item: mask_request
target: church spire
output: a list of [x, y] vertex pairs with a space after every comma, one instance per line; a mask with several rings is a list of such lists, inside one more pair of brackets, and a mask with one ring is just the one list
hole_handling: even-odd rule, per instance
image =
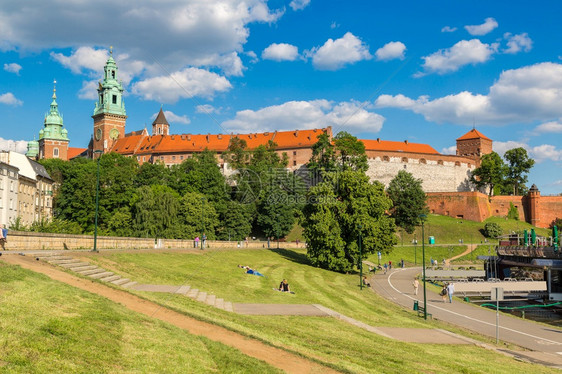
[[104, 67], [104, 75], [103, 80], [99, 82], [98, 93], [98, 100], [95, 105], [94, 116], [103, 113], [126, 116], [125, 105], [123, 99], [123, 87], [117, 76], [118, 70], [117, 64], [113, 58], [113, 47], [110, 47], [110, 55]]

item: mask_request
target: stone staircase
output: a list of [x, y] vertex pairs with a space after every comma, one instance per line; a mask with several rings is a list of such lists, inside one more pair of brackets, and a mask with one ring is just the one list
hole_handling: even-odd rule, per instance
[[72, 257], [56, 253], [43, 253], [35, 255], [36, 259], [58, 266], [65, 268], [76, 273], [90, 278], [109, 283], [128, 289], [140, 291], [160, 292], [184, 295], [192, 299], [226, 311], [233, 312], [233, 304], [223, 299], [191, 287], [188, 285], [177, 286], [165, 285], [154, 285], [140, 284], [127, 278], [124, 278], [119, 275], [97, 266]]

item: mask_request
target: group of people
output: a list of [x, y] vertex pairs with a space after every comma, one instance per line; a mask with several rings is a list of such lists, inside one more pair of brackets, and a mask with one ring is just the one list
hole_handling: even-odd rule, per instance
[[452, 299], [454, 292], [454, 284], [450, 282], [451, 283], [444, 283], [441, 291], [440, 292], [440, 296], [441, 294], [444, 304], [446, 301], [448, 295], [449, 300], [449, 303], [452, 303]]
[[199, 244], [201, 241], [201, 249], [204, 249], [207, 245], [207, 236], [203, 233], [200, 240], [199, 236], [196, 236], [194, 240], [194, 246], [195, 248], [199, 248]]

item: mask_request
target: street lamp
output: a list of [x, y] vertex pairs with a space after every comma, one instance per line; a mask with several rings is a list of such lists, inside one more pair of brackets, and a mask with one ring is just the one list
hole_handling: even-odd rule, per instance
[[204, 212], [204, 202], [205, 198], [203, 197], [201, 197], [202, 206], [201, 215], [202, 230], [201, 233], [201, 249], [204, 249], [205, 243], [205, 239], [203, 238], [205, 234]]
[[414, 244], [414, 248], [415, 252], [414, 251], [415, 259], [415, 265], [417, 265], [417, 240], [414, 235], [414, 240], [411, 242]]
[[426, 285], [425, 252], [425, 245], [424, 226], [424, 222], [427, 217], [424, 213], [418, 217], [421, 219], [422, 229], [422, 258], [423, 280], [424, 302], [424, 319], [427, 320], [427, 302], [426, 304], [427, 299], [426, 294]]
[[360, 280], [360, 289], [361, 291], [363, 287], [362, 264], [362, 234], [361, 232], [362, 226], [360, 223], [358, 226], [359, 243], [358, 241], [359, 247], [359, 262]]
[[95, 212], [95, 221], [94, 242], [94, 246], [92, 251], [95, 252], [99, 252], [97, 249], [97, 233], [98, 225], [99, 203], [99, 191], [100, 169], [100, 162], [101, 154], [104, 152], [101, 150], [95, 150], [94, 149], [93, 154], [94, 159], [98, 153], [97, 162], [97, 176], [96, 189]]

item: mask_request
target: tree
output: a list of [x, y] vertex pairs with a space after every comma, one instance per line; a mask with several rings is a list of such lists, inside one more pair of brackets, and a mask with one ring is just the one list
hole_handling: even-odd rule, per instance
[[484, 234], [486, 237], [495, 239], [502, 235], [502, 230], [501, 226], [497, 223], [493, 222], [489, 222], [485, 224], [484, 229]]
[[[183, 238], [183, 233], [179, 218], [180, 206], [178, 194], [168, 186], [157, 185], [139, 187], [136, 191], [132, 199], [132, 220], [133, 232], [138, 236], [143, 237], [166, 238]], [[122, 214], [123, 220], [127, 217]]]
[[472, 171], [471, 182], [478, 188], [488, 188], [490, 197], [493, 195], [494, 187], [503, 184], [507, 173], [507, 168], [503, 160], [496, 152], [493, 152], [482, 156], [480, 166]]
[[414, 178], [412, 174], [404, 170], [400, 170], [394, 179], [391, 180], [387, 189], [388, 195], [392, 202], [391, 216], [395, 219], [396, 225], [402, 228], [409, 234], [413, 233], [416, 227], [421, 223], [420, 219], [420, 215], [429, 213], [426, 203], [426, 195], [422, 188], [422, 180]]
[[365, 151], [365, 144], [359, 140], [355, 136], [343, 131], [337, 134], [334, 138], [334, 142], [338, 157], [339, 165], [342, 170], [352, 170], [364, 172], [368, 170], [368, 166], [367, 157]]
[[215, 231], [219, 224], [218, 216], [214, 208], [213, 204], [209, 202], [203, 194], [192, 192], [190, 192], [181, 197], [180, 202], [180, 220], [182, 233], [180, 237], [185, 238], [193, 238], [202, 234], [205, 233], [210, 241], [216, 238]]
[[527, 189], [525, 185], [528, 179], [526, 174], [528, 173], [535, 163], [535, 161], [529, 157], [526, 150], [522, 147], [513, 149], [507, 151], [504, 156], [507, 162], [507, 177], [506, 179], [507, 183], [513, 186], [513, 194], [518, 195], [521, 193], [526, 193]]
[[[349, 272], [365, 258], [369, 255], [378, 251], [388, 253], [397, 241], [394, 220], [385, 213], [391, 208], [392, 202], [385, 194], [383, 185], [377, 181], [370, 183], [368, 177], [362, 171], [346, 170], [340, 173], [327, 173], [324, 181], [311, 188], [308, 195], [308, 202], [304, 209], [302, 218], [303, 234], [307, 242], [307, 255], [313, 265], [340, 272]], [[362, 257], [360, 256], [358, 242], [360, 234], [362, 238]]]
[[253, 210], [255, 206], [251, 204], [244, 204], [234, 201], [227, 201], [225, 211], [219, 214], [219, 225], [216, 229], [218, 239], [223, 240], [243, 240], [244, 238], [249, 236], [252, 230], [252, 221], [255, 214]]
[[307, 165], [308, 168], [318, 173], [332, 171], [334, 171], [336, 167], [336, 155], [335, 146], [331, 143], [329, 135], [326, 133], [322, 133], [317, 137], [318, 141], [312, 146], [312, 155]]

